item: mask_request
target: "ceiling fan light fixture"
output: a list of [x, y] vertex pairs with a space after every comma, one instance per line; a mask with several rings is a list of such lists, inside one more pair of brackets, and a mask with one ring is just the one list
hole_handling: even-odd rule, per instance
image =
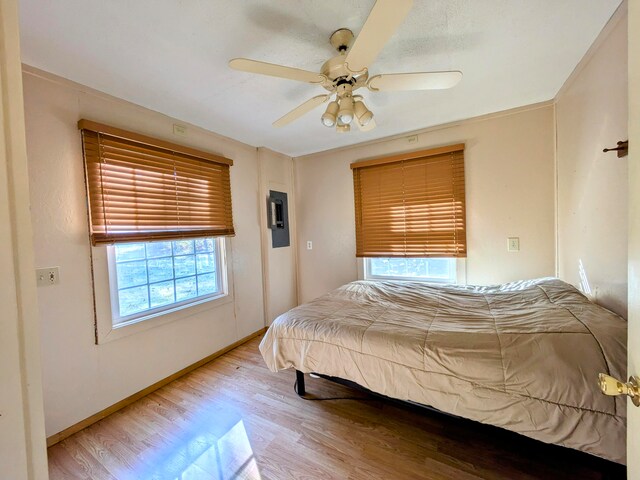
[[358, 100], [354, 102], [354, 113], [360, 124], [360, 125], [365, 126], [370, 123], [373, 117], [373, 113], [368, 109], [362, 101]]
[[348, 133], [350, 130], [350, 125], [348, 124], [343, 123], [339, 121], [338, 122], [336, 126], [336, 131], [339, 133]]
[[332, 127], [336, 124], [337, 120], [337, 116], [339, 108], [339, 105], [337, 101], [331, 101], [328, 105], [324, 113], [321, 118], [322, 124], [328, 127]]
[[340, 99], [339, 103], [339, 107], [338, 118], [340, 122], [347, 125], [350, 124], [353, 119], [354, 115], [354, 104], [353, 100], [351, 96], [345, 96]]

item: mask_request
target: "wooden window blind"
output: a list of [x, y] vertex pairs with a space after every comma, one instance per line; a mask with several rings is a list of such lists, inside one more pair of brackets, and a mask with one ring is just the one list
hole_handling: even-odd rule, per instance
[[464, 174], [464, 143], [445, 147], [353, 163], [356, 223], [356, 257], [466, 257], [465, 179]]
[[209, 236], [234, 236], [229, 170], [233, 162], [226, 158], [81, 119], [78, 125], [82, 132], [91, 237], [93, 245], [122, 242]]

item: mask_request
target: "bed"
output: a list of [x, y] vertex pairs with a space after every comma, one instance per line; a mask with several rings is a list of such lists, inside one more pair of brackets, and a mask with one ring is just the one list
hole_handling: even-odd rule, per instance
[[620, 463], [626, 463], [626, 406], [624, 398], [605, 396], [598, 391], [597, 374], [603, 372], [618, 378], [626, 378], [626, 320], [591, 302], [572, 286], [553, 277], [486, 287], [424, 284], [417, 282], [352, 282], [278, 317], [269, 328], [260, 345], [260, 350], [269, 369], [275, 371], [291, 368], [307, 373], [312, 372], [353, 382], [379, 394], [432, 407], [444, 412], [504, 428], [546, 442], [573, 448]]

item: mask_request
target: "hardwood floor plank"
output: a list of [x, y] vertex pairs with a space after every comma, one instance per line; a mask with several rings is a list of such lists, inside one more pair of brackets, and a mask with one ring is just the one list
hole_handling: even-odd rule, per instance
[[[611, 479], [624, 478], [626, 468], [583, 453], [541, 443], [507, 431], [430, 411], [399, 405], [323, 379], [307, 378], [308, 397], [322, 400], [300, 399], [293, 390], [294, 371], [273, 373], [266, 368], [257, 347], [261, 338], [256, 338], [163, 387], [49, 449], [50, 480], [219, 480], [233, 478], [257, 480], [317, 479], [392, 480], [412, 479], [455, 480]], [[349, 400], [325, 400], [346, 396]]]
[[70, 475], [61, 478], [74, 478], [76, 477], [86, 479], [110, 480], [119, 479], [111, 474], [100, 460], [94, 457], [83, 447], [78, 443], [77, 438], [64, 441], [59, 445], [60, 448], [56, 450], [54, 455], [61, 463], [65, 468], [65, 475]]

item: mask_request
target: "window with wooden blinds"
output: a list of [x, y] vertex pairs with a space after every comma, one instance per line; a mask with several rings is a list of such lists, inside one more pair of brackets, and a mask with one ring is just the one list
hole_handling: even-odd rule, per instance
[[464, 174], [464, 143], [445, 147], [353, 163], [356, 222], [356, 257], [466, 257], [465, 179]]
[[229, 170], [233, 162], [226, 158], [81, 119], [78, 125], [82, 132], [86, 182], [89, 207], [91, 238], [94, 245], [110, 243], [210, 236], [234, 236]]

